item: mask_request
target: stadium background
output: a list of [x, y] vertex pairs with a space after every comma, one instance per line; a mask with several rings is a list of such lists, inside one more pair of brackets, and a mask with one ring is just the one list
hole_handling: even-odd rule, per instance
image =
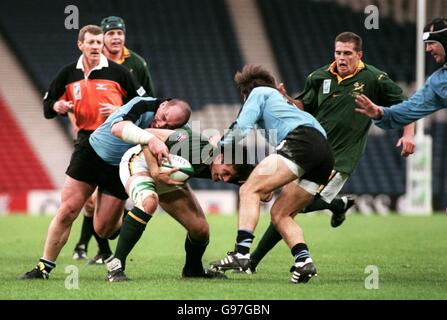
[[[72, 148], [72, 136], [66, 121], [48, 121], [43, 118], [41, 100], [51, 80], [62, 66], [75, 60], [80, 55], [76, 45], [78, 30], [65, 28], [66, 6], [73, 5], [79, 9], [79, 25], [98, 24], [104, 16], [115, 15], [123, 17], [127, 28], [127, 46], [140, 54], [148, 61], [158, 96], [184, 98], [194, 108], [192, 120], [199, 121], [201, 129], [215, 128], [221, 131], [232, 122], [240, 106], [240, 99], [232, 81], [233, 73], [247, 63], [260, 63], [272, 70], [279, 80], [284, 81], [289, 92], [300, 92], [307, 74], [316, 68], [332, 61], [333, 51], [333, 40], [338, 33], [348, 30], [358, 33], [364, 40], [364, 61], [386, 71], [411, 95], [415, 88], [416, 0], [388, 0], [366, 1], [344, 0], [192, 0], [110, 1], [106, 0], [32, 1], [17, 0], [0, 2], [0, 213], [37, 213], [52, 211], [57, 207], [60, 188]], [[376, 212], [385, 214], [390, 210], [398, 209], [399, 199], [405, 192], [406, 162], [394, 146], [401, 134], [398, 130], [388, 131], [372, 128], [365, 156], [342, 192], [358, 195], [355, 211], [366, 213]], [[445, 112], [441, 111], [426, 120], [426, 133], [433, 136], [433, 205], [435, 210], [443, 211], [447, 205], [446, 184], [447, 130]], [[195, 180], [190, 183], [198, 191], [206, 211], [218, 213], [233, 212], [237, 201], [237, 190], [233, 186], [201, 180]], [[364, 8], [369, 4], [377, 5], [380, 14], [379, 29], [366, 30]], [[427, 21], [439, 15], [447, 15], [447, 1], [427, 0]], [[436, 68], [431, 57], [427, 56], [427, 76]]]

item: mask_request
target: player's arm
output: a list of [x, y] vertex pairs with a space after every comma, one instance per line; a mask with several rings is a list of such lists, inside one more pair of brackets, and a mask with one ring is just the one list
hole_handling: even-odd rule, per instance
[[150, 75], [149, 68], [147, 62], [143, 59], [141, 59], [141, 65], [137, 70], [137, 79], [143, 87], [145, 90], [147, 95], [153, 97], [155, 96], [155, 92], [152, 79]]
[[132, 122], [133, 121], [125, 120], [114, 123], [111, 130], [113, 135], [123, 140], [128, 143], [135, 145], [139, 144], [143, 145], [147, 145], [153, 154], [156, 155], [159, 164], [163, 163], [162, 162], [163, 158], [169, 159], [169, 151], [167, 147], [161, 140], [157, 138], [150, 132], [139, 127]]
[[[155, 180], [156, 183], [162, 183], [168, 185], [183, 185], [185, 182], [176, 181], [170, 178], [171, 174], [179, 170], [179, 168], [174, 168], [165, 170], [161, 173], [160, 168], [156, 158], [147, 145], [142, 145], [142, 148], [145, 159], [150, 172], [151, 177]], [[145, 129], [159, 139], [164, 142], [168, 139], [169, 135], [173, 133], [173, 130], [159, 129]]]
[[223, 148], [226, 146], [230, 146], [237, 143], [248, 135], [255, 125], [259, 119], [261, 114], [261, 108], [265, 103], [266, 98], [264, 93], [260, 89], [262, 88], [255, 88], [249, 95], [242, 108], [236, 120], [225, 133], [222, 137], [219, 143], [221, 148]]
[[126, 93], [127, 93], [123, 100], [124, 100], [124, 104], [125, 103], [129, 101], [133, 98], [139, 96], [147, 96], [146, 92], [145, 90], [131, 73], [129, 70], [124, 67], [120, 65], [118, 65], [119, 68], [123, 68], [120, 70], [123, 72], [123, 76], [121, 81], [120, 84], [123, 88]]
[[406, 157], [414, 153], [415, 149], [415, 142], [414, 138], [415, 132], [415, 125], [416, 124], [412, 123], [410, 124], [405, 126], [404, 128], [402, 137], [397, 141], [396, 147], [398, 147], [402, 146], [401, 155], [401, 156]]
[[[376, 95], [379, 100], [379, 104], [384, 106], [388, 106], [400, 103], [406, 99], [400, 86], [393, 81], [386, 73], [381, 73], [377, 79], [377, 87], [376, 87], [379, 91]], [[416, 124], [412, 123], [405, 126], [404, 128], [402, 137], [397, 141], [396, 147], [402, 147], [401, 156], [406, 157], [414, 153], [415, 147], [415, 142], [414, 138], [415, 130], [415, 125]]]
[[290, 104], [294, 105], [298, 108], [302, 110], [304, 110], [304, 106], [300, 99], [294, 99], [290, 96], [285, 88], [284, 83], [280, 83], [277, 87], [278, 91], [285, 97]]
[[47, 119], [55, 118], [58, 115], [67, 115], [67, 112], [71, 111], [73, 107], [73, 102], [65, 100], [65, 88], [67, 84], [67, 77], [68, 69], [64, 67], [59, 73], [50, 85], [50, 86], [44, 97], [43, 102], [44, 117]]

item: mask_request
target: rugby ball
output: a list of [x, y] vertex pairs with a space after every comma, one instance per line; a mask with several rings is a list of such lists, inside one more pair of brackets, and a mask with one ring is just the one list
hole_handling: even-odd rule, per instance
[[194, 170], [190, 162], [186, 159], [178, 155], [170, 154], [171, 163], [169, 163], [167, 159], [163, 160], [162, 164], [160, 167], [160, 172], [166, 171], [173, 168], [179, 168], [179, 170], [171, 174], [170, 176], [173, 180], [178, 181], [185, 181], [194, 175]]

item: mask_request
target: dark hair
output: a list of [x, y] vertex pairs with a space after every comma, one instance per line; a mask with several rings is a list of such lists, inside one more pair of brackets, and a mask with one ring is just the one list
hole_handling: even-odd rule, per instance
[[362, 51], [362, 38], [358, 35], [352, 32], [342, 32], [344, 33], [340, 33], [335, 39], [335, 42], [339, 42], [346, 43], [346, 42], [355, 44], [354, 45], [354, 50], [357, 51]]
[[101, 28], [99, 26], [95, 25], [85, 25], [79, 32], [78, 37], [78, 41], [83, 42], [85, 37], [85, 33], [89, 33], [93, 35], [98, 35], [103, 34], [103, 32]]
[[[216, 154], [222, 153], [222, 163], [234, 165], [234, 168], [236, 172], [236, 176], [227, 182], [239, 185], [243, 184], [248, 178], [251, 173], [254, 169], [256, 165], [256, 155], [251, 155], [247, 146], [240, 144], [230, 144], [232, 145], [225, 146], [219, 150], [217, 149], [215, 150]], [[230, 153], [231, 157], [228, 155]]]
[[255, 87], [264, 86], [276, 88], [275, 78], [265, 69], [259, 65], [251, 64], [244, 66], [242, 70], [237, 72], [234, 77], [234, 80], [242, 96], [248, 96]]
[[236, 173], [237, 175], [227, 182], [229, 182], [235, 184], [241, 185], [246, 182], [252, 171], [254, 170], [255, 166], [254, 164], [236, 164], [235, 167]]

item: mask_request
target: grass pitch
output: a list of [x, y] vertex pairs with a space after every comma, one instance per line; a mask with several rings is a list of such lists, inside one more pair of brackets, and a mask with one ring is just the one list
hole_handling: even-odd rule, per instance
[[[342, 227], [334, 229], [329, 226], [329, 215], [320, 214], [297, 217], [303, 228], [309, 248], [318, 270], [318, 276], [305, 285], [294, 285], [289, 282], [290, 275], [289, 270], [293, 260], [286, 245], [282, 242], [267, 256], [254, 275], [245, 275], [228, 273], [229, 280], [183, 280], [180, 275], [184, 259], [183, 247], [185, 232], [169, 215], [159, 215], [151, 220], [142, 238], [129, 257], [126, 273], [133, 280], [126, 283], [109, 283], [105, 281], [105, 266], [88, 266], [85, 262], [73, 261], [71, 257], [74, 245], [78, 239], [81, 219], [76, 221], [69, 240], [58, 259], [56, 268], [51, 274], [50, 281], [28, 281], [18, 280], [20, 274], [31, 269], [42, 254], [43, 245], [50, 217], [10, 216], [0, 216], [0, 299], [142, 299], [173, 300], [193, 299], [208, 300], [244, 299], [289, 300], [320, 299], [447, 299], [447, 260], [445, 256], [447, 249], [446, 233], [447, 227], [447, 217], [443, 214], [427, 217], [402, 217], [394, 215], [388, 217], [351, 215]], [[233, 247], [236, 233], [236, 216], [208, 216], [211, 229], [211, 241], [203, 260], [206, 266], [210, 261], [222, 258]], [[66, 289], [66, 279], [74, 265], [79, 271], [78, 289]], [[364, 283], [373, 283], [366, 278], [372, 273], [365, 268], [372, 265], [378, 272], [378, 289], [366, 289]], [[268, 216], [262, 215], [258, 226], [254, 246], [259, 240], [269, 221]], [[97, 249], [93, 238], [89, 247], [89, 256], [93, 256]], [[114, 250], [116, 241], [111, 244]]]

